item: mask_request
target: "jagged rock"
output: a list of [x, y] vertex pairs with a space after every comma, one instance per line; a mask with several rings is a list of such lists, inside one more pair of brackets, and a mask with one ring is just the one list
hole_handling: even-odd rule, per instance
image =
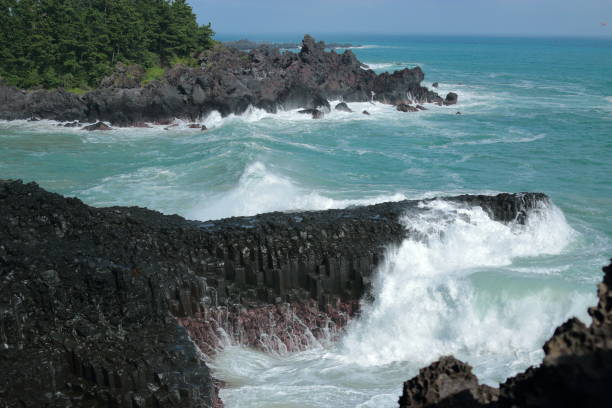
[[416, 107], [417, 109], [423, 111], [428, 109], [424, 107], [425, 106], [419, 105], [417, 103]]
[[472, 367], [450, 356], [446, 356], [427, 367], [420, 370], [417, 376], [403, 384], [403, 393], [399, 400], [399, 408], [424, 408], [428, 407], [445, 408], [454, 408], [471, 407], [496, 401], [500, 391], [485, 385], [480, 385], [477, 378], [472, 372]]
[[206, 131], [209, 129], [204, 125], [201, 126], [201, 131]]
[[[114, 126], [128, 126], [136, 122], [150, 122], [170, 120], [176, 118], [194, 121], [216, 110], [223, 116], [243, 113], [251, 106], [273, 113], [281, 109], [316, 109], [326, 112], [330, 111], [328, 100], [342, 100], [348, 103], [374, 101], [393, 105], [405, 102], [406, 95], [410, 95], [414, 103], [434, 102], [443, 100], [434, 92], [421, 85], [425, 75], [419, 67], [388, 73], [376, 74], [370, 70], [365, 70], [350, 49], [341, 54], [325, 51], [325, 45], [305, 35], [300, 53], [287, 52], [281, 53], [278, 49], [262, 46], [247, 53], [219, 45], [199, 55], [200, 67], [194, 68], [178, 65], [168, 70], [163, 78], [135, 88], [118, 76], [106, 80], [104, 84], [112, 87], [103, 87], [80, 96], [60, 90], [48, 90], [24, 91], [0, 84], [0, 119], [25, 119], [35, 115], [44, 119], [89, 121], [98, 120], [108, 121]], [[124, 67], [124, 76], [129, 74], [129, 69]]]
[[457, 104], [458, 100], [458, 96], [456, 93], [452, 92], [449, 92], [444, 100], [444, 105], [452, 105]]
[[83, 127], [82, 130], [93, 131], [105, 131], [112, 130], [112, 128], [104, 123], [100, 121], [94, 124]]
[[346, 103], [342, 102], [336, 105], [334, 109], [339, 111], [348, 112], [350, 113], [353, 112], [348, 106]]
[[83, 125], [80, 122], [76, 121], [72, 122], [70, 122], [63, 124], [63, 127], [78, 127]]
[[[440, 370], [440, 362], [423, 369], [418, 376], [405, 383], [404, 392], [400, 400], [400, 407], [435, 407], [506, 408], [607, 407], [612, 406], [612, 393], [610, 389], [612, 374], [612, 264], [603, 268], [604, 274], [603, 282], [598, 285], [598, 306], [588, 309], [593, 321], [589, 327], [576, 318], [572, 318], [557, 328], [554, 334], [544, 345], [545, 358], [540, 366], [532, 367], [501, 384], [498, 392], [499, 398], [496, 403], [489, 399], [476, 397], [474, 390], [479, 390], [475, 377], [463, 369], [458, 370], [460, 375], [446, 375], [448, 370]], [[444, 395], [435, 388], [441, 377], [444, 387]], [[466, 367], [466, 365], [452, 358], [453, 364], [457, 367]], [[487, 386], [485, 397], [492, 391]], [[436, 374], [441, 372], [443, 376], [436, 378]], [[470, 395], [465, 393], [466, 385]]]
[[432, 85], [433, 88], [437, 88], [439, 87], [439, 83], [438, 82], [434, 82]]
[[362, 113], [362, 114], [370, 116], [369, 115], [371, 114], [366, 110], [365, 109]]
[[419, 109], [411, 105], [403, 103], [396, 106], [396, 110], [403, 112], [418, 112], [419, 110]]

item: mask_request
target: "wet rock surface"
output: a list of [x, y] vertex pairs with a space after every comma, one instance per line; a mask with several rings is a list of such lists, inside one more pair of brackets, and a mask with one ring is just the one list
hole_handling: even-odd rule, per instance
[[450, 356], [446, 356], [426, 368], [421, 369], [418, 375], [404, 384], [403, 393], [399, 401], [400, 408], [448, 407], [448, 408], [465, 406], [469, 404], [489, 403], [498, 399], [498, 390], [484, 385], [480, 385], [470, 366]]
[[[399, 221], [403, 215], [424, 211], [415, 200], [338, 210], [267, 214], [205, 222], [191, 221], [136, 207], [92, 208], [79, 200], [50, 193], [33, 184], [0, 180], [0, 398], [8, 407], [27, 406], [206, 407], [216, 405], [215, 384], [202, 357], [226, 342], [239, 342], [268, 350], [300, 350], [316, 340], [333, 337], [357, 311], [359, 300], [369, 292], [373, 270], [382, 261], [387, 245], [400, 242], [409, 233]], [[503, 194], [496, 196], [461, 196], [448, 199], [464, 205], [480, 205], [494, 218], [501, 221], [524, 220], [526, 213], [548, 199], [542, 194]]]
[[399, 402], [401, 408], [424, 407], [445, 407], [472, 408], [481, 407], [498, 408], [529, 407], [612, 407], [612, 289], [612, 264], [602, 269], [605, 275], [602, 282], [598, 286], [598, 305], [589, 309], [589, 313], [592, 318], [592, 323], [589, 327], [576, 318], [572, 318], [557, 328], [554, 334], [544, 345], [545, 358], [540, 366], [532, 367], [514, 377], [510, 378], [497, 389], [479, 385], [469, 366], [451, 357], [445, 357], [420, 371], [419, 375], [404, 383], [404, 390]]
[[0, 84], [0, 119], [24, 119], [34, 116], [46, 119], [89, 122], [108, 121], [114, 126], [127, 126], [137, 122], [152, 122], [177, 118], [194, 121], [214, 110], [219, 111], [223, 116], [243, 113], [250, 105], [273, 113], [280, 109], [318, 109], [329, 113], [329, 100], [342, 100], [346, 102], [376, 101], [389, 104], [434, 102], [441, 104], [443, 100], [439, 95], [423, 86], [424, 73], [419, 67], [378, 75], [371, 70], [365, 70], [350, 49], [341, 54], [326, 51], [326, 45], [307, 35], [303, 38], [301, 52], [281, 52], [276, 48], [261, 46], [247, 53], [236, 49], [220, 46], [199, 55], [200, 67], [195, 68], [178, 65], [166, 72], [163, 79], [141, 85], [142, 73], [132, 66], [122, 66], [112, 75], [104, 80], [101, 88], [80, 96], [61, 90], [41, 90], [25, 91]]

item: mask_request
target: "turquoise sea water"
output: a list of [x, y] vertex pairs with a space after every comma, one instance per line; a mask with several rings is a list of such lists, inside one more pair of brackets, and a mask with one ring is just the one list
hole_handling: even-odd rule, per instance
[[[289, 209], [323, 209], [391, 200], [471, 193], [538, 191], [550, 195], [556, 207], [545, 210], [526, 227], [506, 226], [492, 222], [476, 209], [466, 210], [471, 222], [456, 216], [457, 210], [439, 201], [425, 218], [406, 222], [432, 236], [428, 245], [409, 241], [389, 252], [390, 263], [380, 267], [375, 291], [380, 301], [366, 309], [361, 320], [354, 322], [337, 344], [315, 344], [310, 351], [288, 355], [263, 354], [234, 345], [226, 348], [211, 364], [229, 386], [221, 393], [228, 407], [394, 406], [402, 383], [421, 366], [444, 354], [453, 353], [469, 361], [486, 382], [494, 384], [542, 359], [541, 346], [560, 322], [575, 314], [587, 321], [586, 307], [595, 302], [595, 284], [600, 278], [600, 269], [612, 251], [612, 39], [566, 39], [326, 36], [327, 41], [348, 41], [364, 46], [353, 50], [362, 61], [378, 72], [420, 65], [426, 73], [426, 85], [439, 81], [439, 93], [458, 92], [460, 104], [450, 107], [430, 106], [422, 113], [401, 113], [386, 105], [352, 104], [355, 111], [369, 110], [372, 116], [334, 112], [317, 122], [291, 111], [273, 115], [254, 110], [239, 117], [221, 118], [216, 114], [203, 119], [211, 131], [147, 129], [125, 129], [96, 133], [60, 128], [49, 122], [0, 122], [0, 177], [36, 181], [49, 190], [78, 197], [91, 205], [139, 205], [200, 220]], [[441, 215], [450, 216], [451, 222], [440, 223]]]

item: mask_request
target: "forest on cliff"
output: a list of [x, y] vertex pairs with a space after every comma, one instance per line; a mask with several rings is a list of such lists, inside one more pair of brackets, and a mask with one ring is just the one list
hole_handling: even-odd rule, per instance
[[177, 62], [189, 63], [196, 52], [209, 48], [213, 43], [213, 32], [210, 25], [199, 25], [190, 5], [184, 0], [0, 0], [0, 79], [9, 84], [24, 88], [41, 87], [87, 88], [96, 87], [104, 76], [109, 74], [118, 62], [138, 64], [149, 70], [150, 75], [163, 72], [163, 68]]

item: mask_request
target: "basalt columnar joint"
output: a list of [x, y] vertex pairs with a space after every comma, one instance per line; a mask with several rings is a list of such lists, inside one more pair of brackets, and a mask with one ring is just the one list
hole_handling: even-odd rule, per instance
[[65, 121], [110, 121], [113, 125], [126, 126], [146, 122], [167, 121], [178, 118], [194, 121], [213, 111], [219, 111], [223, 116], [243, 113], [250, 105], [273, 113], [280, 109], [318, 109], [329, 110], [329, 100], [343, 100], [347, 102], [377, 101], [390, 104], [435, 102], [441, 104], [445, 102], [439, 95], [423, 86], [424, 72], [418, 67], [378, 75], [364, 67], [349, 49], [341, 54], [325, 51], [325, 44], [305, 35], [300, 53], [288, 52], [281, 53], [277, 48], [263, 46], [246, 53], [236, 49], [219, 46], [201, 55], [199, 67], [176, 66], [168, 71], [162, 79], [145, 84], [133, 80], [137, 75], [123, 66], [119, 66], [115, 74], [102, 82], [103, 87], [81, 96], [61, 90], [41, 90], [25, 91], [0, 84], [0, 119], [27, 119], [32, 117]]
[[[191, 221], [136, 207], [93, 208], [76, 199], [50, 193], [33, 184], [0, 180], [0, 399], [10, 406], [208, 407], [217, 404], [213, 382], [203, 357], [228, 340], [266, 349], [299, 349], [338, 332], [358, 307], [359, 300], [367, 294], [373, 272], [384, 256], [386, 246], [399, 243], [410, 233], [401, 222], [402, 217], [424, 211], [416, 200], [339, 210], [268, 214], [204, 222]], [[543, 194], [501, 194], [497, 196], [461, 196], [448, 199], [467, 206], [479, 205], [497, 220], [523, 222], [526, 212], [548, 201]]]

